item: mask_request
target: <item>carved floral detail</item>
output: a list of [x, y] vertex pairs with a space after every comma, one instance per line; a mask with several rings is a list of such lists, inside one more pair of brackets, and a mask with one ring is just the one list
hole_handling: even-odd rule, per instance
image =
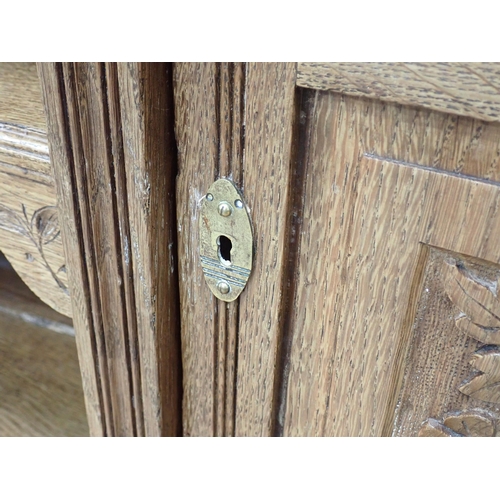
[[447, 414], [441, 422], [433, 418], [426, 419], [419, 432], [419, 437], [494, 437], [497, 433], [498, 417], [482, 410], [466, 410]]
[[[44, 253], [44, 248], [58, 238], [60, 233], [57, 208], [54, 206], [46, 206], [36, 210], [29, 218], [25, 204], [21, 204], [21, 214], [1, 204], [0, 205], [0, 228], [22, 235], [30, 239], [36, 248], [41, 258], [42, 265], [48, 270], [60, 288], [67, 294], [69, 294], [67, 287], [61, 280], [58, 275], [65, 272], [65, 266], [61, 266], [57, 271], [54, 271], [47, 260]], [[27, 259], [32, 262], [33, 259], [32, 254], [27, 254]]]
[[461, 310], [461, 315], [455, 320], [457, 327], [467, 335], [485, 344], [475, 352], [470, 361], [472, 367], [479, 371], [463, 382], [459, 389], [463, 394], [485, 401], [493, 403], [500, 403], [500, 304], [498, 296], [499, 286], [497, 281], [493, 282], [475, 275], [458, 261], [453, 264], [445, 263], [443, 276], [445, 290], [450, 300]]
[[[470, 363], [475, 370], [467, 380], [463, 381], [459, 389], [463, 394], [489, 403], [500, 403], [500, 301], [498, 296], [500, 289], [498, 280], [494, 281], [478, 275], [466, 267], [458, 260], [451, 259], [443, 264], [442, 275], [445, 292], [453, 304], [460, 310], [460, 314], [455, 320], [456, 326], [467, 335], [483, 344], [472, 356]], [[435, 437], [453, 437], [474, 436], [491, 437], [497, 435], [498, 417], [485, 410], [476, 409], [451, 412], [439, 420], [430, 417], [422, 425], [418, 436]]]

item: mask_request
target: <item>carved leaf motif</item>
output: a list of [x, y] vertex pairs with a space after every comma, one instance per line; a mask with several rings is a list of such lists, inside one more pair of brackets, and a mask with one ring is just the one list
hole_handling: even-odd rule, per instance
[[427, 419], [423, 424], [419, 432], [419, 436], [424, 437], [493, 437], [496, 433], [496, 418], [485, 411], [477, 410], [467, 410], [450, 413], [444, 419], [444, 423], [432, 418]]
[[33, 233], [38, 235], [41, 244], [46, 245], [55, 240], [60, 234], [57, 209], [53, 206], [46, 206], [34, 212], [31, 221], [31, 225]]
[[444, 420], [444, 425], [450, 429], [464, 436], [475, 437], [493, 437], [495, 434], [495, 422], [489, 415], [481, 413], [477, 411], [467, 411], [463, 412], [458, 412], [448, 415]]
[[429, 418], [422, 426], [419, 432], [419, 437], [462, 437], [460, 434], [456, 433], [435, 419]]
[[500, 403], [500, 349], [497, 347], [487, 346], [477, 351], [473, 356], [471, 362], [472, 366], [483, 373], [477, 375], [465, 383], [460, 387], [460, 391], [465, 394], [489, 402], [496, 403]]
[[464, 316], [465, 317], [458, 318], [455, 322], [458, 328], [463, 332], [469, 336], [483, 343], [488, 344], [500, 344], [500, 328], [486, 328], [479, 326], [472, 322], [469, 318]]
[[471, 322], [484, 328], [500, 328], [500, 303], [495, 295], [487, 287], [480, 284], [462, 273], [457, 265], [452, 265], [446, 262], [445, 267], [444, 276], [445, 289], [448, 296], [453, 303], [469, 318]]
[[27, 237], [28, 233], [25, 227], [21, 218], [12, 210], [5, 206], [0, 204], [0, 228], [5, 229], [9, 231], [19, 233]]
[[464, 394], [492, 403], [500, 403], [500, 350], [497, 346], [500, 342], [500, 302], [497, 297], [498, 289], [498, 283], [493, 285], [485, 281], [481, 283], [466, 275], [466, 270], [458, 266], [446, 263], [444, 271], [444, 280], [446, 293], [452, 302], [461, 310], [464, 315], [456, 320], [457, 327], [471, 337], [481, 342], [494, 345], [487, 345], [475, 352], [470, 362], [475, 369], [482, 372], [465, 381], [459, 389]]
[[[64, 282], [56, 275], [61, 272], [65, 272], [65, 265], [61, 266], [56, 274], [47, 260], [44, 251], [44, 246], [54, 241], [60, 235], [57, 210], [55, 206], [45, 206], [35, 211], [29, 220], [28, 211], [25, 204], [21, 203], [21, 210], [17, 212], [1, 204], [0, 205], [0, 227], [27, 237], [34, 245], [39, 254], [41, 263], [50, 273], [57, 284], [64, 293], [69, 294], [68, 289]], [[34, 261], [32, 254], [27, 252], [26, 256], [29, 263]]]

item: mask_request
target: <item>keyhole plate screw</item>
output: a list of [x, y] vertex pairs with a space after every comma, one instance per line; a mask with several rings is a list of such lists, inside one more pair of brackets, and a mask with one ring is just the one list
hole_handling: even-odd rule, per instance
[[217, 288], [221, 294], [228, 294], [230, 291], [230, 286], [227, 282], [223, 281], [219, 281], [217, 284]]
[[232, 212], [232, 209], [229, 203], [225, 202], [225, 201], [220, 203], [218, 208], [220, 216], [226, 217], [230, 216]]

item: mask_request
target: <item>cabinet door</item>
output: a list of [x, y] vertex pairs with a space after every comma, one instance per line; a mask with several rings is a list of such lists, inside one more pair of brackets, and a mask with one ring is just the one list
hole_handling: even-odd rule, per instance
[[[177, 212], [183, 379], [183, 427], [185, 435], [375, 436], [386, 435], [494, 435], [500, 413], [500, 302], [497, 297], [500, 274], [500, 142], [498, 85], [500, 71], [493, 65], [447, 65], [175, 64], [174, 93], [178, 155]], [[240, 188], [251, 215], [254, 233], [254, 264], [248, 285], [235, 303], [216, 300], [204, 280], [199, 253], [199, 221], [201, 202], [214, 179], [228, 177]]]

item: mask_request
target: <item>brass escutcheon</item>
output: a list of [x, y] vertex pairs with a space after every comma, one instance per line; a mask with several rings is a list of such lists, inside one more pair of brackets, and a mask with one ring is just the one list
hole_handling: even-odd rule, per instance
[[253, 249], [253, 239], [252, 228], [248, 210], [240, 192], [234, 184], [228, 179], [219, 179], [212, 184], [201, 202], [200, 225], [200, 259], [206, 282], [214, 295], [221, 300], [228, 302], [234, 301], [241, 293], [249, 279], [252, 267]]

